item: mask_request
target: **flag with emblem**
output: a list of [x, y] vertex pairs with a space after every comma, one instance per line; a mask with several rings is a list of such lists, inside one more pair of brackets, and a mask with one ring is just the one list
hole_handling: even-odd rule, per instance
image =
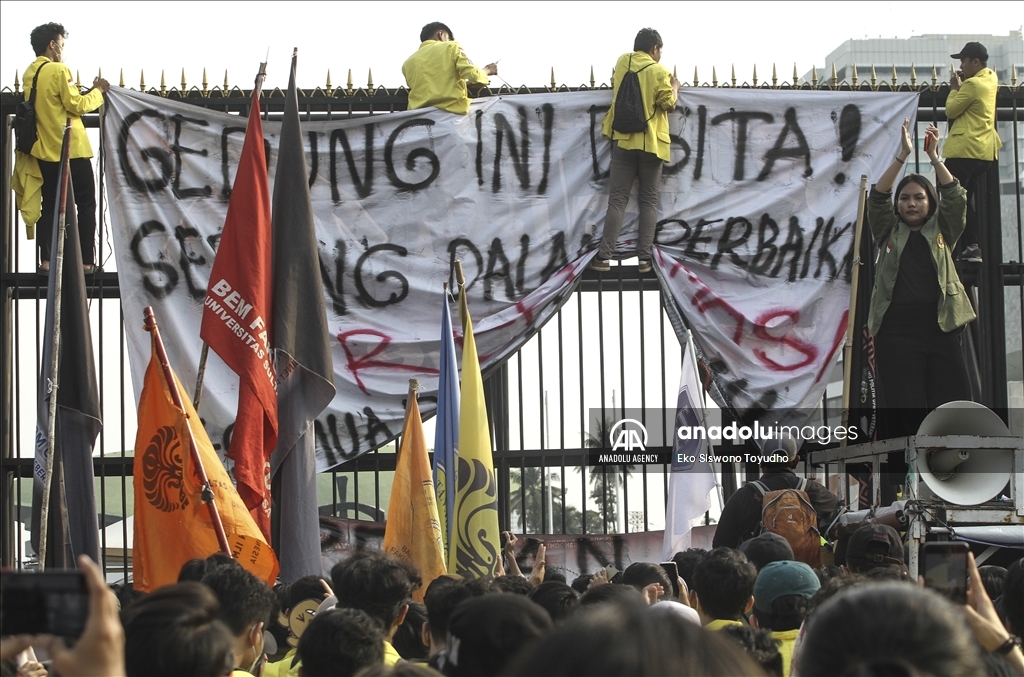
[[[229, 550], [242, 566], [272, 586], [279, 570], [276, 556], [234, 487], [185, 391], [169, 366], [164, 367], [158, 357], [165, 354], [157, 332], [151, 330], [152, 356], [146, 372], [138, 410], [138, 425], [133, 464], [134, 510], [133, 576], [135, 589], [146, 592], [175, 583], [182, 565], [193, 558], [205, 558], [224, 549], [218, 538], [216, 520], [204, 499], [199, 464], [205, 471]], [[173, 398], [171, 387], [179, 396]]]

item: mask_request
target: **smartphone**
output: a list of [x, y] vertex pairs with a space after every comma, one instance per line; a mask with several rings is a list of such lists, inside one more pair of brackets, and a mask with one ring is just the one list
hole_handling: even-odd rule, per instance
[[74, 570], [55, 570], [40, 572], [18, 572], [4, 573], [0, 578], [0, 631], [4, 635], [27, 634], [49, 634], [71, 639], [77, 639], [84, 630], [89, 610], [89, 598], [84, 576], [81, 572]]
[[933, 143], [933, 139], [930, 135], [926, 135], [924, 141], [924, 149], [926, 153], [930, 150]]
[[661, 562], [660, 565], [666, 572], [672, 584], [672, 599], [675, 600], [679, 599], [680, 592], [678, 568], [675, 561], [669, 561], [667, 562]]
[[939, 592], [958, 604], [967, 604], [968, 566], [969, 544], [962, 542], [927, 542], [921, 548], [923, 572], [925, 586]]

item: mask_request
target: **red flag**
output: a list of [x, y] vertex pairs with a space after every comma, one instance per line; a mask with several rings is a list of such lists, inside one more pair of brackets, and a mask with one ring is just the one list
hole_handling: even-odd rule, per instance
[[278, 433], [276, 380], [269, 344], [272, 289], [271, 266], [271, 215], [267, 167], [259, 104], [262, 70], [253, 93], [245, 139], [223, 229], [204, 302], [201, 337], [239, 377], [238, 409], [226, 456], [234, 461], [234, 474], [239, 494], [268, 540], [270, 533], [270, 456], [276, 445]]

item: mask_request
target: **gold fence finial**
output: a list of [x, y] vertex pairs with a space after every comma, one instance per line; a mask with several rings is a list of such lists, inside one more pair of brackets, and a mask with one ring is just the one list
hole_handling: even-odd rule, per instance
[[556, 80], [555, 75], [554, 69], [555, 68], [551, 67], [550, 74], [550, 89], [553, 90], [557, 88]]
[[756, 62], [753, 67], [753, 87], [757, 87], [758, 80], [757, 73], [757, 69]]
[[818, 83], [818, 78], [817, 74], [816, 65], [812, 65], [812, 87], [817, 89]]
[[181, 81], [181, 92], [184, 97], [187, 90], [187, 86], [185, 70], [186, 69], [182, 68]]
[[202, 93], [204, 97], [208, 97], [209, 94], [207, 70], [204, 66], [203, 70], [202, 81]]
[[367, 86], [368, 90], [372, 91], [373, 90], [373, 86], [372, 69], [368, 69], [368, 73]]
[[354, 85], [352, 71], [351, 69], [348, 69], [347, 86], [346, 93], [351, 96], [354, 90]]
[[798, 85], [798, 81], [799, 77], [798, 74], [797, 65], [794, 61], [793, 68], [793, 74], [792, 85], [795, 89]]
[[[698, 70], [696, 66], [695, 66], [694, 70], [693, 85], [694, 87], [698, 87], [699, 85]], [[673, 75], [675, 78], [675, 67], [674, 69]]]
[[895, 65], [893, 62], [892, 69], [892, 73], [891, 82], [894, 89], [897, 87], [897, 70]]
[[14, 92], [19, 94], [20, 88], [19, 73], [17, 68], [15, 72], [14, 83]]
[[122, 67], [120, 70], [119, 77], [119, 86], [123, 88], [124, 86], [125, 88], [124, 72]]
[[325, 93], [329, 96], [333, 96], [334, 90], [332, 83], [330, 68], [327, 72], [326, 83], [326, 88]]
[[223, 84], [223, 90], [226, 92], [230, 90], [228, 71], [229, 70], [225, 69]]
[[1013, 65], [1011, 72], [1011, 86], [1016, 88], [1017, 82], [1017, 70], [1016, 65]]
[[836, 64], [833, 60], [832, 69], [832, 78], [831, 76], [832, 84], [832, 88], [837, 90], [838, 86], [838, 78]]
[[718, 84], [716, 68], [713, 65], [712, 79], [712, 83], [713, 87], [718, 87]]
[[591, 65], [590, 70], [590, 88], [594, 88], [596, 84], [593, 65]]
[[167, 94], [166, 82], [165, 71], [161, 69], [160, 88], [160, 96], [166, 96]]
[[877, 85], [876, 70], [874, 65], [872, 62], [871, 69], [871, 76], [870, 81], [872, 90], [877, 90]]
[[97, 77], [101, 79], [102, 79], [102, 70], [103, 69], [99, 68], [98, 69]]
[[858, 72], [856, 62], [852, 62], [852, 88], [856, 89], [858, 80]]
[[912, 61], [911, 68], [911, 75], [910, 73], [911, 81], [911, 88], [916, 87], [916, 81], [917, 81], [915, 64]]
[[[932, 69], [931, 80], [933, 88], [937, 86], [937, 68], [933, 62]], [[950, 68], [950, 72], [953, 72], [953, 68], [951, 63]]]
[[146, 91], [144, 77], [144, 71], [140, 70], [140, 89], [141, 93]]
[[773, 63], [772, 74], [772, 88], [777, 90], [777, 74], [776, 65], [777, 64]]

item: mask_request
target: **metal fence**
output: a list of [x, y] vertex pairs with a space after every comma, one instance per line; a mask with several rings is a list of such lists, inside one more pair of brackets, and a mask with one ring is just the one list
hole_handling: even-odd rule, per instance
[[[606, 274], [587, 270], [576, 294], [538, 334], [508, 361], [485, 374], [502, 527], [521, 533], [622, 533], [662, 528], [667, 484], [664, 471], [586, 466], [587, 451], [609, 446], [600, 424], [626, 409], [674, 409], [681, 349], [663, 308], [663, 299], [653, 273], [640, 274], [635, 265], [619, 264]], [[4, 219], [0, 250], [3, 295], [2, 331], [2, 498], [0, 526], [3, 565], [19, 567], [33, 562], [25, 536], [30, 512], [39, 362], [42, 350], [46, 279], [35, 274], [35, 248], [21, 236], [9, 187], [13, 150], [9, 123], [3, 140], [4, 176]], [[979, 198], [989, 226], [983, 266], [964, 275], [981, 317], [974, 330], [985, 386], [981, 401], [991, 407], [1022, 406], [1020, 348], [1024, 302], [1021, 194], [1024, 147], [1020, 126], [1024, 95], [1015, 81], [1000, 88], [997, 103], [1004, 158]], [[133, 498], [131, 479], [136, 412], [122, 331], [123, 323], [142, 320], [122, 316], [103, 195], [99, 195], [101, 234], [96, 257], [108, 269], [88, 281], [104, 424], [95, 458], [97, 504], [101, 515], [101, 543], [110, 577], [128, 576], [129, 520]], [[321, 513], [383, 522], [395, 465], [394, 441], [319, 476]], [[406, 110], [405, 88], [353, 87], [350, 77], [346, 88], [320, 87], [300, 94], [305, 120], [343, 119]], [[866, 91], [916, 91], [920, 97], [918, 128], [944, 121], [945, 85], [877, 80], [873, 68], [870, 80], [813, 79], [798, 85], [769, 83], [714, 82], [693, 85], [764, 89], [834, 89]], [[201, 87], [151, 88], [150, 93], [233, 114], [247, 115], [249, 94], [236, 87], [208, 87], [205, 77]], [[485, 90], [483, 96], [608, 88], [591, 81], [591, 87], [550, 87]], [[720, 476], [726, 497], [754, 469], [724, 466]], [[285, 95], [277, 89], [265, 92], [260, 107], [271, 120], [281, 115]], [[17, 88], [0, 95], [0, 110], [7, 121], [21, 95]], [[821, 417], [838, 418], [834, 393], [825, 395]], [[86, 127], [99, 127], [96, 115], [85, 117]], [[928, 159], [915, 153], [913, 163]]]

